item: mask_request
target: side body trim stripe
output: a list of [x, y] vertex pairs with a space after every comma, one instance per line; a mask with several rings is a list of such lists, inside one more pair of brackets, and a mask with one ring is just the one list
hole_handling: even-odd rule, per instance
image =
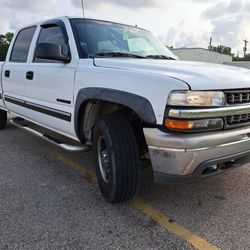
[[47, 115], [61, 119], [67, 121], [71, 122], [71, 114], [66, 112], [55, 109], [36, 104], [12, 97], [8, 96], [4, 96], [4, 100], [7, 102], [24, 107], [28, 109], [36, 111]]

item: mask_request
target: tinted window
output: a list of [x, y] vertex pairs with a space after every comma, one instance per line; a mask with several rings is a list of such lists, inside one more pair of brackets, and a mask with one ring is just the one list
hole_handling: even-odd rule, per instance
[[[39, 36], [37, 44], [44, 43], [60, 44], [62, 47], [63, 54], [68, 55], [69, 51], [68, 45], [66, 44], [61, 28], [57, 26], [51, 26], [53, 27], [43, 28], [42, 28]], [[35, 62], [45, 62], [50, 60], [39, 59], [35, 58]]]
[[30, 28], [25, 29], [21, 31], [20, 31], [15, 41], [11, 56], [10, 61], [14, 62], [18, 62], [23, 63], [27, 61], [30, 45], [34, 34], [36, 29], [36, 27], [32, 27]]

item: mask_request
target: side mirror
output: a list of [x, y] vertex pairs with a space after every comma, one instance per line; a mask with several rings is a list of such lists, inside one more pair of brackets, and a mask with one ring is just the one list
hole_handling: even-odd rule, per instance
[[62, 51], [62, 46], [59, 44], [45, 43], [41, 43], [37, 45], [35, 51], [35, 57], [40, 59], [44, 59], [51, 60], [60, 61], [65, 63], [69, 63], [71, 61], [71, 57], [69, 56], [64, 55]]

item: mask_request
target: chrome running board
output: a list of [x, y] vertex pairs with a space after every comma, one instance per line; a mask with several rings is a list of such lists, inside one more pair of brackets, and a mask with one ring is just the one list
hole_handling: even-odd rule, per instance
[[17, 117], [10, 119], [11, 124], [34, 135], [46, 141], [63, 149], [67, 151], [74, 152], [86, 151], [89, 150], [89, 146], [83, 145], [73, 145], [67, 144], [49, 135], [45, 134], [42, 133], [36, 130], [31, 128], [26, 124], [24, 124], [25, 120], [21, 118]]

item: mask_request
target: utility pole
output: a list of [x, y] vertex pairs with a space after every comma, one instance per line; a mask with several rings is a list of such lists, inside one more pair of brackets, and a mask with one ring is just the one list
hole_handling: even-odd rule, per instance
[[211, 50], [212, 50], [212, 37], [210, 37], [209, 45], [208, 49]]
[[244, 41], [243, 39], [244, 45], [243, 51], [244, 53], [244, 59], [246, 57], [247, 47], [247, 45], [249, 41], [245, 39]]
[[82, 10], [83, 14], [83, 18], [85, 18], [85, 13], [84, 0], [81, 0]]

